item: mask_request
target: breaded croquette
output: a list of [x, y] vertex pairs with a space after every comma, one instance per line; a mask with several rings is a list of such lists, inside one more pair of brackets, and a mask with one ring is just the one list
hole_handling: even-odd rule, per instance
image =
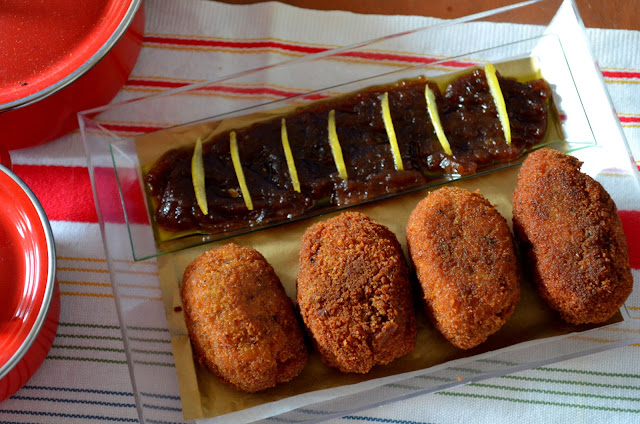
[[196, 357], [204, 365], [222, 380], [237, 389], [248, 392], [257, 392], [290, 380], [299, 374], [305, 365], [308, 356], [302, 328], [295, 315], [292, 301], [286, 294], [274, 270], [259, 252], [252, 248], [230, 244], [207, 252], [194, 259], [184, 272], [181, 289], [185, 319]]
[[601, 184], [580, 171], [581, 163], [578, 159], [551, 149], [545, 148], [531, 153], [522, 165], [513, 197], [513, 217], [514, 231], [526, 255], [541, 297], [568, 322], [575, 324], [604, 322], [615, 314], [631, 292], [633, 284], [629, 263], [626, 241], [615, 204]]
[[482, 195], [458, 188], [449, 187], [434, 191], [421, 201], [410, 215], [406, 232], [409, 251], [422, 289], [427, 310], [436, 328], [454, 345], [463, 349], [475, 347], [501, 328], [513, 312], [520, 296], [518, 264], [512, 237], [506, 221]]
[[396, 236], [386, 227], [360, 213], [348, 212], [323, 222], [319, 222], [307, 229], [302, 239], [297, 280], [297, 297], [302, 317], [324, 363], [345, 372], [366, 373], [375, 365], [386, 364], [412, 351], [415, 347], [417, 331], [407, 264]]

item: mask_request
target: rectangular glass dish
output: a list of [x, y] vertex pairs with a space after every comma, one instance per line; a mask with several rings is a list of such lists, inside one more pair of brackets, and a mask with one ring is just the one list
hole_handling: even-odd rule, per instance
[[[258, 228], [247, 228], [229, 234], [199, 235], [158, 242], [142, 180], [143, 168], [169, 148], [192, 144], [221, 123], [232, 122], [247, 116], [273, 116], [274, 110], [285, 110], [324, 98], [420, 75], [435, 80], [491, 62], [507, 76], [533, 73], [541, 76], [551, 85], [556, 112], [551, 137], [544, 142], [583, 160], [583, 170], [609, 190], [612, 184], [625, 186], [626, 198], [613, 198], [618, 206], [640, 201], [639, 177], [617, 118], [585, 38], [585, 30], [571, 1], [542, 0], [524, 3], [278, 64], [124, 103], [113, 105], [81, 113], [80, 121], [108, 263], [141, 422], [183, 421], [182, 411], [159, 407], [153, 401], [159, 396], [180, 396], [186, 419], [200, 418], [204, 422], [251, 422], [269, 418], [289, 422], [317, 422], [394, 401], [640, 341], [640, 313], [623, 306], [618, 316], [604, 326], [570, 327], [537, 310], [535, 294], [525, 295], [516, 319], [481, 348], [466, 352], [441, 349], [440, 358], [428, 357], [418, 350], [409, 366], [399, 361], [360, 379], [322, 373], [322, 383], [302, 390], [294, 386], [262, 395], [238, 395], [210, 383], [207, 373], [193, 363], [176, 290], [185, 266], [195, 255], [230, 241], [257, 248], [274, 267], [289, 296], [295, 298], [298, 242], [306, 226], [339, 213], [339, 206], [305, 215], [295, 222], [277, 222]], [[408, 214], [430, 189], [449, 183], [480, 191], [511, 222], [511, 198], [520, 159], [488, 168], [465, 179], [450, 174], [404, 193], [354, 207], [389, 227], [398, 237], [406, 253], [404, 230]], [[145, 129], [134, 135], [115, 133], [106, 123], [122, 118]], [[544, 24], [528, 25], [527, 15], [548, 16]], [[158, 348], [159, 333], [167, 343], [164, 350]], [[260, 95], [237, 95], [244, 91]], [[144, 124], [163, 122], [163, 126]]]

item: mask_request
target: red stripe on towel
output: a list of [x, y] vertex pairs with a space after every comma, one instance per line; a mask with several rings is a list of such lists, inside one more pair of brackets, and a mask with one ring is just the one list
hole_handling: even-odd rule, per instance
[[238, 41], [214, 39], [188, 38], [161, 36], [154, 36], [146, 35], [142, 41], [146, 43], [165, 44], [182, 46], [237, 49], [266, 49], [264, 48], [278, 49], [306, 54], [316, 53], [325, 51], [330, 49], [325, 47], [318, 47], [292, 44], [270, 40], [258, 41], [255, 40], [247, 41], [236, 40]]
[[640, 116], [633, 116], [623, 115], [619, 115], [619, 119], [621, 123], [640, 123]]
[[636, 71], [609, 71], [603, 70], [602, 72], [603, 76], [607, 78], [628, 79], [633, 79], [640, 78], [640, 72]]
[[[304, 91], [297, 91], [266, 86], [252, 87], [248, 86], [244, 87], [228, 85], [207, 85], [205, 86], [196, 88], [196, 90], [228, 93], [233, 94], [256, 95], [268, 95], [278, 97], [286, 98], [304, 94]], [[186, 82], [171, 80], [133, 78], [132, 78], [127, 81], [126, 85], [130, 87], [144, 87], [155, 88], [172, 89], [185, 87], [195, 83], [193, 82]], [[314, 100], [324, 99], [328, 95], [314, 93], [304, 97]]]
[[626, 236], [629, 253], [629, 259], [631, 267], [635, 269], [640, 269], [640, 211], [630, 210], [619, 210], [618, 212], [622, 222], [624, 231]]
[[88, 171], [86, 167], [43, 166], [39, 165], [14, 165], [14, 171], [32, 190], [42, 205], [49, 219], [55, 220], [98, 223]]
[[[42, 205], [49, 220], [97, 223], [98, 221], [88, 169], [84, 167], [50, 166], [37, 165], [14, 165], [14, 171], [32, 190]], [[105, 222], [125, 223], [124, 215], [122, 211], [120, 193], [113, 168], [95, 168], [95, 178], [100, 184], [102, 198], [113, 200], [102, 204], [102, 217]], [[130, 222], [140, 224], [149, 223], [140, 187], [134, 170], [119, 170], [120, 183], [123, 195], [127, 205], [127, 214]]]
[[[331, 47], [321, 47], [270, 40], [249, 40], [251, 41], [188, 38], [161, 36], [144, 36], [144, 43], [185, 47], [195, 47], [215, 49], [224, 49], [249, 50], [272, 49], [301, 54], [311, 54], [325, 52], [331, 50]], [[381, 52], [353, 50], [337, 53], [336, 56], [370, 60], [373, 61], [387, 61], [429, 64], [443, 59], [441, 58], [429, 57], [417, 55]], [[448, 60], [440, 64], [444, 66], [464, 68], [475, 65], [474, 63], [454, 60]]]

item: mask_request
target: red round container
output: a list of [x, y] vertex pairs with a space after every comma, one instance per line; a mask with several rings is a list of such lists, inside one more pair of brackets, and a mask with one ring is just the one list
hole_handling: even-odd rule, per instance
[[0, 16], [0, 128], [4, 129], [0, 143], [9, 150], [27, 147], [50, 141], [78, 127], [77, 112], [106, 104], [113, 98], [126, 81], [134, 66], [140, 51], [144, 29], [144, 10], [142, 0], [3, 0]]
[[53, 342], [57, 330], [60, 311], [60, 298], [55, 280], [56, 260], [53, 236], [46, 216], [39, 202], [29, 188], [5, 165], [10, 165], [0, 146], [0, 157], [4, 161], [0, 166], [0, 247], [0, 312], [0, 402], [10, 396], [27, 382], [43, 362]]

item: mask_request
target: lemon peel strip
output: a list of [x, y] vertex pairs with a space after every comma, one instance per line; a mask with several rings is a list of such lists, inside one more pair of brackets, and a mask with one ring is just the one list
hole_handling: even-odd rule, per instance
[[208, 205], [206, 197], [204, 167], [202, 149], [202, 142], [200, 138], [197, 138], [191, 163], [192, 181], [197, 203], [204, 215], [208, 215]]
[[429, 86], [429, 84], [425, 84], [425, 97], [426, 99], [428, 112], [435, 130], [438, 139], [443, 149], [447, 155], [453, 155], [450, 145], [446, 136], [443, 129], [439, 116], [436, 102], [435, 95]]
[[506, 144], [511, 144], [511, 132], [509, 119], [503, 94], [498, 81], [495, 68], [491, 63], [486, 64], [484, 69], [488, 85], [495, 104], [505, 137]]
[[300, 183], [298, 178], [297, 171], [290, 146], [286, 125], [286, 122], [284, 118], [282, 118], [281, 123], [281, 139], [289, 172], [293, 186], [294, 190], [299, 193], [301, 192]]
[[331, 110], [329, 113], [328, 124], [328, 133], [329, 141], [332, 153], [339, 175], [341, 179], [347, 179], [348, 177], [346, 166], [344, 162], [342, 151], [338, 138], [336, 129], [335, 116], [335, 110]]
[[239, 183], [244, 201], [248, 210], [253, 210], [253, 205], [252, 201], [246, 182], [243, 170], [241, 164], [240, 160], [236, 134], [235, 131], [230, 131], [230, 150], [232, 161], [238, 182]]
[[402, 159], [397, 141], [396, 135], [393, 124], [390, 112], [389, 99], [388, 92], [386, 92], [382, 95], [381, 102], [381, 108], [383, 121], [388, 137], [396, 169], [396, 170], [400, 171], [404, 171]]

